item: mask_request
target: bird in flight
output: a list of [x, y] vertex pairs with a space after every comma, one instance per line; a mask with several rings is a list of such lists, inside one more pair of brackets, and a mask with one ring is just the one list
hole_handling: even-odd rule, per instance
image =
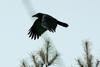
[[35, 39], [39, 39], [39, 38], [45, 31], [49, 30], [51, 32], [55, 32], [56, 30], [57, 25], [63, 26], [64, 27], [68, 27], [68, 24], [66, 23], [61, 22], [56, 19], [53, 17], [47, 14], [42, 13], [38, 13], [32, 16], [33, 17], [37, 17], [37, 18], [31, 28], [30, 28], [28, 33], [29, 37], [29, 38], [33, 39], [33, 37], [35, 41]]

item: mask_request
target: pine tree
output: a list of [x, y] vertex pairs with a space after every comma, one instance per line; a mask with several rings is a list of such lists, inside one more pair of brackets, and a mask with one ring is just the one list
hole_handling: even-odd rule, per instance
[[[31, 56], [33, 64], [32, 67], [44, 67], [43, 66], [47, 67], [51, 65], [58, 59], [59, 55], [55, 48], [54, 47], [51, 43], [50, 40], [45, 40], [45, 43], [42, 48], [38, 51], [37, 50], [37, 55], [33, 54]], [[27, 62], [23, 60], [22, 64], [21, 62], [21, 67], [31, 67], [30, 65], [26, 63]]]
[[90, 42], [88, 41], [86, 41], [84, 45], [85, 46], [84, 49], [85, 54], [84, 57], [85, 57], [84, 60], [80, 59], [77, 59], [78, 65], [80, 67], [99, 67], [100, 65], [99, 66], [100, 61], [98, 60], [97, 59], [96, 64], [93, 60], [93, 55], [91, 53], [90, 46]]

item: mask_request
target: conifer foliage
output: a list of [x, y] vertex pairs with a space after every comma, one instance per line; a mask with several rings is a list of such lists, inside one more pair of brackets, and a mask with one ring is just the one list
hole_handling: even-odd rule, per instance
[[54, 47], [51, 43], [50, 40], [46, 40], [45, 43], [42, 48], [38, 51], [37, 52], [37, 56], [36, 54], [32, 54], [31, 56], [33, 64], [31, 65], [30, 66], [27, 62], [26, 64], [26, 61], [23, 60], [21, 64], [21, 67], [45, 67], [43, 66], [47, 67], [53, 64], [55, 64], [55, 62], [59, 61], [56, 59], [59, 59], [59, 55], [55, 48]]
[[99, 62], [100, 64], [100, 61], [97, 59], [95, 63], [94, 60], [92, 53], [91, 55], [90, 42], [88, 41], [87, 40], [84, 44], [85, 47], [84, 48], [85, 55], [84, 56], [84, 60], [81, 59], [77, 59], [78, 65], [80, 67], [100, 67]]

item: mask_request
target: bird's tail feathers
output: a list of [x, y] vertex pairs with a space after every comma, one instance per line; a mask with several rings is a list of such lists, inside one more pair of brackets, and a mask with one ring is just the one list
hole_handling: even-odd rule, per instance
[[68, 23], [58, 22], [58, 24], [64, 27], [68, 27], [70, 25], [66, 24]]

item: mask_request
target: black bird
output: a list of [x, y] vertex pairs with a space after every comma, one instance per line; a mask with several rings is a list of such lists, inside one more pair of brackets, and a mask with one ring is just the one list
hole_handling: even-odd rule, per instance
[[37, 17], [37, 18], [32, 26], [29, 30], [29, 34], [28, 32], [29, 38], [30, 36], [32, 40], [34, 37], [34, 41], [36, 39], [40, 39], [39, 38], [45, 31], [49, 30], [51, 32], [55, 32], [57, 25], [60, 25], [64, 27], [68, 27], [68, 24], [64, 23], [59, 21], [53, 17], [47, 14], [39, 13], [36, 14], [31, 17]]

